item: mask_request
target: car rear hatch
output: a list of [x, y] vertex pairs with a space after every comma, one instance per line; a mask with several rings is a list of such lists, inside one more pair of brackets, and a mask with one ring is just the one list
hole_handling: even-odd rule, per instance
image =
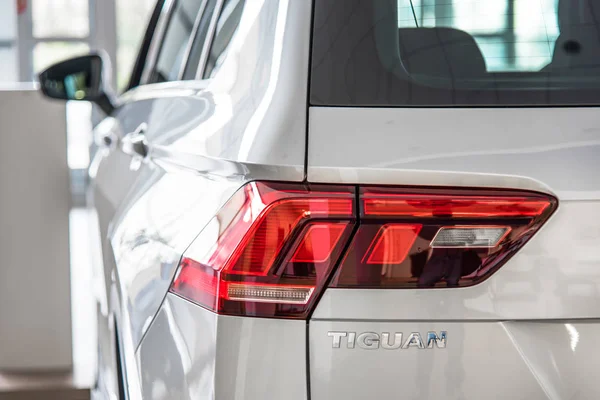
[[310, 399], [390, 397], [394, 398], [439, 399], [526, 398], [530, 399], [599, 398], [600, 385], [593, 372], [600, 367], [600, 350], [593, 339], [600, 334], [600, 240], [599, 114], [595, 106], [600, 102], [600, 46], [589, 16], [600, 10], [600, 1], [448, 1], [388, 0], [340, 2], [315, 0], [308, 144], [307, 181], [357, 186], [357, 224], [308, 323]]

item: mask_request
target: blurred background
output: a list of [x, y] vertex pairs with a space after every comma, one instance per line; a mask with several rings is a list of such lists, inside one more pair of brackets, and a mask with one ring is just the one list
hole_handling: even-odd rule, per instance
[[[102, 49], [107, 52], [113, 64], [113, 86], [120, 94], [126, 86], [151, 13], [156, 1], [152, 0], [0, 0], [0, 90], [35, 81], [38, 73], [54, 63], [71, 57], [88, 53], [92, 49]], [[73, 199], [78, 204], [83, 204], [84, 175], [90, 161], [91, 127], [101, 118], [101, 114], [93, 115], [91, 104], [70, 102], [67, 107], [68, 147], [68, 163], [72, 173]]]
[[[94, 385], [96, 358], [96, 306], [92, 294], [92, 247], [90, 210], [85, 208], [85, 189], [87, 185], [87, 171], [94, 152], [92, 129], [103, 117], [102, 112], [87, 102], [68, 102], [66, 108], [58, 102], [41, 102], [41, 97], [34, 92], [37, 74], [53, 63], [97, 49], [105, 50], [112, 61], [113, 77], [112, 87], [120, 94], [126, 85], [156, 0], [0, 0], [0, 173], [0, 198], [3, 242], [0, 251], [3, 255], [0, 270], [0, 386], [0, 399], [50, 399], [89, 398], [89, 388]], [[72, 308], [63, 314], [53, 312], [57, 306], [41, 307], [33, 301], [28, 304], [21, 298], [15, 299], [14, 276], [22, 277], [25, 272], [12, 261], [10, 253], [19, 253], [8, 245], [5, 234], [10, 234], [20, 242], [36, 242], [35, 236], [25, 230], [16, 234], [10, 217], [28, 209], [28, 222], [19, 217], [24, 225], [31, 225], [38, 231], [51, 230], [52, 223], [42, 219], [62, 217], [66, 231], [45, 233], [65, 237], [65, 244], [46, 264], [47, 278], [37, 276], [39, 296], [51, 296], [50, 305], [62, 297]], [[40, 193], [44, 183], [32, 169], [45, 163], [57, 165], [65, 162], [65, 154], [67, 159], [70, 190], [56, 183], [57, 193]], [[35, 343], [60, 334], [61, 341], [73, 348], [45, 352], [35, 350]], [[39, 99], [39, 109], [62, 114], [45, 121], [29, 123], [22, 117], [36, 113], [36, 105], [28, 106], [32, 99]], [[67, 149], [46, 152], [48, 156], [31, 150], [31, 142], [41, 146], [54, 143]], [[30, 211], [37, 203], [23, 204], [40, 195], [45, 201], [38, 213]], [[44, 279], [60, 276], [60, 285], [44, 286]], [[66, 206], [58, 210], [51, 208], [53, 196]], [[14, 105], [18, 93], [32, 97]], [[33, 161], [23, 168], [22, 161], [25, 157]], [[64, 270], [58, 266], [68, 260], [70, 265]], [[67, 360], [57, 360], [56, 354], [64, 354]], [[45, 251], [35, 245], [29, 247], [41, 252]], [[29, 267], [29, 274], [36, 275], [35, 269]], [[23, 200], [23, 191], [28, 191], [27, 200]], [[47, 362], [56, 359], [56, 368]], [[72, 363], [72, 368], [62, 368]]]
[[125, 86], [147, 23], [151, 10], [156, 1], [150, 0], [3, 0], [0, 5], [0, 82], [4, 83], [33, 81], [37, 73], [57, 61], [84, 53], [93, 48], [103, 48], [115, 63], [116, 81], [117, 87], [121, 88]]

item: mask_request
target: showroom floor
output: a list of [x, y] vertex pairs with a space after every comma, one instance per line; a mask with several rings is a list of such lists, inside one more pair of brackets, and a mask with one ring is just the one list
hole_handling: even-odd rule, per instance
[[71, 211], [70, 220], [71, 254], [71, 277], [73, 340], [73, 359], [74, 367], [72, 372], [24, 372], [0, 373], [0, 400], [36, 400], [40, 399], [51, 400], [85, 400], [90, 398], [89, 388], [93, 385], [96, 359], [96, 324], [94, 299], [90, 296], [92, 275], [90, 254], [89, 223], [90, 213], [87, 209], [78, 208]]

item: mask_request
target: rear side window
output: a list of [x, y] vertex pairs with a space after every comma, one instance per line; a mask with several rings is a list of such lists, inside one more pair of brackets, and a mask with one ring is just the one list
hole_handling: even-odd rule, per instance
[[600, 27], [597, 22], [600, 17], [600, 0], [315, 0], [311, 86], [311, 104], [318, 105], [376, 106], [475, 106], [599, 104], [600, 100]]
[[205, 48], [206, 40], [216, 4], [216, 0], [208, 0], [208, 1], [203, 14], [198, 22], [198, 26], [184, 72], [183, 76], [183, 80], [192, 80], [196, 78], [197, 71], [200, 67], [199, 63], [200, 63], [203, 50]]
[[191, 36], [194, 30], [196, 20], [203, 5], [206, 0], [178, 0], [174, 5], [163, 39], [154, 69], [148, 83], [154, 83], [178, 80], [180, 72], [187, 55], [187, 51]]
[[205, 70], [203, 75], [203, 79], [211, 78], [216, 72], [218, 68], [221, 64], [226, 54], [226, 52], [231, 40], [239, 25], [241, 18], [245, 0], [225, 0], [217, 22], [213, 40], [209, 52]]

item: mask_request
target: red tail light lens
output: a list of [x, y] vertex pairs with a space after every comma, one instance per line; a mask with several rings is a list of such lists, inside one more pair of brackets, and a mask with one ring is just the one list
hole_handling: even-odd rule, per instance
[[551, 205], [547, 200], [531, 198], [526, 195], [506, 196], [485, 196], [480, 194], [474, 195], [465, 194], [461, 196], [447, 192], [441, 193], [430, 193], [398, 194], [394, 196], [379, 192], [366, 193], [363, 202], [364, 215], [378, 217], [430, 217], [451, 216], [455, 218], [531, 217], [535, 217], [540, 215]]
[[333, 251], [347, 227], [348, 223], [342, 222], [338, 223], [318, 223], [310, 224], [291, 260], [294, 263], [322, 263], [329, 260]]
[[186, 250], [171, 288], [172, 292], [215, 312], [231, 315], [294, 318], [307, 318], [328, 281], [333, 288], [416, 288], [461, 287], [477, 284], [487, 278], [527, 242], [556, 209], [557, 201], [551, 196], [530, 192], [505, 190], [401, 189], [361, 188], [358, 198], [360, 214], [355, 210], [357, 198], [354, 188], [322, 185], [309, 186], [254, 182], [246, 185], [233, 196]]
[[372, 242], [369, 250], [365, 253], [362, 262], [368, 264], [374, 264], [378, 265], [389, 264], [401, 264], [405, 259], [413, 244], [422, 228], [421, 224], [409, 224], [386, 224], [381, 227]]
[[196, 239], [184, 255], [179, 272], [173, 283], [171, 291], [211, 310], [226, 314], [270, 317], [275, 316], [295, 318], [305, 318], [319, 293], [322, 289], [351, 234], [355, 224], [355, 194], [353, 189], [315, 186], [310, 188], [306, 187], [272, 183], [250, 183], [236, 193]]
[[360, 225], [331, 284], [332, 287], [358, 288], [414, 288], [461, 287], [476, 284], [487, 278], [525, 244], [555, 210], [557, 203], [553, 197], [530, 192], [512, 191], [426, 189], [403, 190], [399, 189], [375, 189], [367, 188], [360, 191], [360, 204], [361, 208]]

